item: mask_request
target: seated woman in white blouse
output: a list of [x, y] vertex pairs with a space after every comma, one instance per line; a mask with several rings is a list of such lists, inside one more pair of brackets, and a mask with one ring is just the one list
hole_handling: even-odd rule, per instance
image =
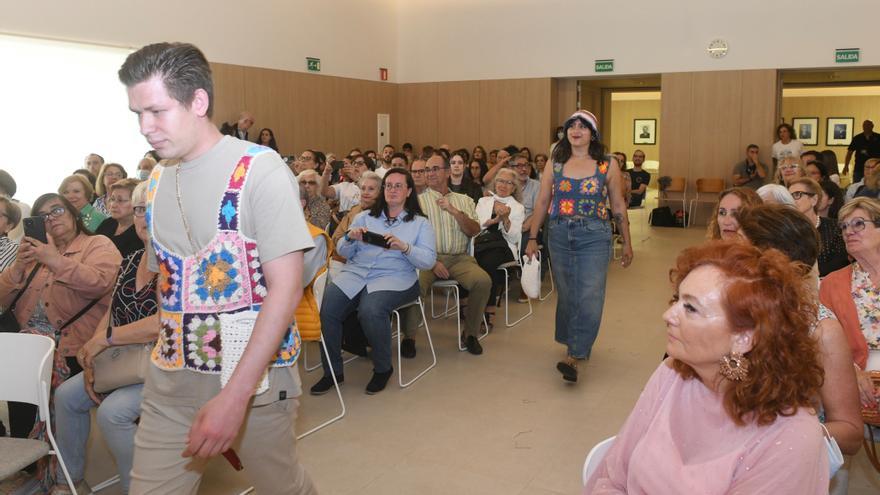
[[517, 259], [519, 251], [517, 243], [521, 240], [522, 226], [525, 216], [524, 206], [516, 199], [520, 197], [520, 186], [517, 173], [512, 169], [502, 167], [494, 177], [491, 188], [493, 194], [482, 198], [477, 202], [476, 211], [482, 231], [474, 238], [474, 255], [477, 262], [492, 278], [492, 287], [486, 309], [486, 319], [492, 327], [501, 287], [504, 282], [504, 273], [497, 268], [501, 265]]

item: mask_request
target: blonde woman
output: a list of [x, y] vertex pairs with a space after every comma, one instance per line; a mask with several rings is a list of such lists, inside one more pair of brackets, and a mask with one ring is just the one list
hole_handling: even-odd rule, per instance
[[95, 192], [98, 196], [93, 203], [93, 206], [106, 217], [110, 217], [109, 205], [110, 187], [116, 182], [127, 177], [127, 173], [121, 165], [117, 163], [105, 163], [101, 168], [96, 181]]
[[58, 193], [65, 197], [79, 212], [79, 216], [88, 231], [94, 233], [101, 224], [108, 216], [101, 212], [89, 202], [94, 195], [94, 190], [91, 184], [87, 178], [79, 174], [75, 174], [65, 178], [59, 187]]

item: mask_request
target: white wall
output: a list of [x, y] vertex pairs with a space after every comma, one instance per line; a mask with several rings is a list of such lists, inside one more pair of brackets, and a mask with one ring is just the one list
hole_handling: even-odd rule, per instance
[[[399, 81], [411, 82], [594, 75], [594, 59], [615, 59], [615, 74], [634, 74], [741, 69], [817, 67], [834, 66], [834, 48], [860, 47], [862, 60], [858, 65], [880, 65], [880, 47], [876, 42], [876, 21], [880, 15], [880, 0], [637, 0], [610, 2], [587, 0], [400, 0], [398, 7], [399, 37]], [[705, 49], [714, 38], [726, 39], [730, 47], [727, 57], [719, 60], [709, 58]]]
[[136, 48], [156, 41], [188, 41], [203, 49], [209, 61], [306, 72], [305, 57], [322, 58], [322, 74], [372, 80], [379, 80], [379, 67], [389, 68], [392, 82], [396, 76], [397, 45], [396, 0], [262, 0], [254, 2], [243, 0], [0, 0], [0, 32]]

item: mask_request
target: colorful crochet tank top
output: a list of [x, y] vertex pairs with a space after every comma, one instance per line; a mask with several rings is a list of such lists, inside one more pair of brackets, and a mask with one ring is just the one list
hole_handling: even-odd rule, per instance
[[608, 219], [608, 203], [606, 187], [608, 161], [602, 161], [597, 164], [596, 174], [582, 179], [573, 179], [563, 175], [563, 163], [553, 163], [553, 196], [549, 213], [551, 219], [560, 218], [596, 218], [604, 220]]
[[[258, 311], [267, 293], [256, 241], [247, 237], [241, 230], [240, 219], [241, 206], [244, 202], [243, 193], [252, 161], [258, 155], [272, 150], [256, 145], [250, 147], [239, 160], [230, 177], [218, 208], [217, 232], [209, 243], [192, 256], [182, 256], [165, 247], [158, 239], [154, 230], [153, 203], [157, 187], [166, 167], [155, 167], [148, 184], [146, 220], [159, 265], [159, 271], [157, 291], [160, 297], [160, 335], [152, 353], [152, 363], [164, 370], [186, 369], [202, 373], [220, 374], [223, 366], [223, 343], [221, 339], [220, 315], [248, 311]], [[269, 365], [275, 367], [292, 366], [298, 358], [301, 345], [300, 337], [294, 322], [285, 334], [278, 352]]]

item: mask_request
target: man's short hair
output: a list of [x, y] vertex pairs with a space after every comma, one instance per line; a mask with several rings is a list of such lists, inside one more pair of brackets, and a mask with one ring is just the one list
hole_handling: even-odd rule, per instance
[[[443, 152], [439, 150], [436, 150], [427, 158], [431, 158], [436, 156], [441, 158], [443, 161], [443, 167], [445, 168], [449, 168], [450, 166], [449, 159]], [[427, 161], [427, 159], [424, 160]]]
[[396, 152], [392, 155], [391, 159], [398, 158], [404, 160], [404, 163], [409, 164], [409, 161], [406, 154], [400, 152]]
[[759, 149], [759, 146], [755, 144], [749, 144], [746, 149], [747, 152], [752, 149]]
[[204, 54], [194, 45], [187, 43], [169, 43], [165, 42], [148, 45], [129, 55], [118, 72], [119, 80], [129, 88], [155, 77], [160, 77], [170, 96], [188, 108], [191, 106], [196, 90], [202, 89], [207, 93], [209, 102], [207, 116], [211, 117], [213, 113], [213, 84], [210, 66]]
[[389, 144], [385, 144], [382, 149], [388, 148], [390, 147], [392, 150], [396, 150], [396, 149], [393, 145]]

